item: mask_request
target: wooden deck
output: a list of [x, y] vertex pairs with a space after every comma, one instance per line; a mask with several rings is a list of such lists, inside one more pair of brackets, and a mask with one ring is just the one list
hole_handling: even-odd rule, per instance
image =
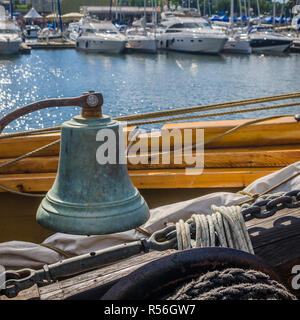
[[[143, 164], [140, 160], [139, 155], [128, 155], [128, 168], [131, 179], [135, 186], [140, 189], [219, 188], [243, 188], [255, 180], [259, 178], [300, 160], [300, 137], [299, 133], [300, 125], [292, 116], [284, 119], [279, 119], [244, 127], [238, 131], [206, 145], [203, 157], [204, 161], [204, 170], [202, 174], [198, 173], [187, 175], [185, 169], [196, 156], [195, 150], [184, 152], [184, 156], [173, 153], [170, 157], [170, 161], [164, 162], [160, 153]], [[0, 184], [14, 190], [28, 192], [46, 192], [52, 186], [57, 170], [59, 155], [59, 143], [33, 156], [0, 170]], [[190, 123], [168, 124], [164, 125], [161, 131], [154, 134], [140, 134], [137, 140], [143, 154], [149, 158], [150, 145], [155, 142], [162, 150], [164, 134], [167, 130], [175, 136], [169, 140], [171, 151], [182, 146], [182, 139], [186, 139], [187, 129], [192, 130], [188, 139], [192, 145], [196, 143], [196, 129], [204, 129], [204, 136], [206, 141], [218, 136], [231, 129], [246, 122], [248, 120], [226, 120], [224, 121], [207, 121]], [[59, 139], [61, 133], [52, 133], [6, 139], [0, 140], [0, 165], [15, 158]], [[135, 128], [131, 127], [127, 130], [127, 134]]]
[[[272, 217], [264, 219], [254, 219], [246, 223], [256, 255], [260, 257], [274, 267], [291, 291], [300, 298], [300, 290], [292, 291], [291, 286], [291, 280], [293, 275], [291, 274], [292, 266], [300, 264], [300, 208], [296, 209], [285, 209], [280, 211]], [[115, 283], [121, 278], [145, 264], [151, 261], [169, 254], [176, 250], [169, 250], [164, 252], [153, 252], [146, 254], [136, 256], [102, 268], [42, 287], [35, 286], [21, 293], [16, 299], [20, 300], [27, 299], [56, 300], [67, 299], [98, 299]], [[1, 296], [0, 299], [7, 299]]]

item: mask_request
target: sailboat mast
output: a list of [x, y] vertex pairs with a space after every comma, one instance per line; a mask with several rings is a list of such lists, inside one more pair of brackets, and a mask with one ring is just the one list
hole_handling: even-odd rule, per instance
[[233, 23], [234, 9], [234, 0], [231, 0], [230, 11], [230, 17], [231, 23], [231, 27], [233, 27]]
[[285, 0], [283, 0], [283, 3], [281, 5], [281, 10], [280, 19], [280, 23], [279, 23], [281, 27], [281, 22], [283, 17], [285, 2]]
[[60, 0], [57, 0], [57, 4], [59, 17], [59, 21], [61, 32], [63, 32], [63, 28], [62, 19], [61, 15], [62, 17], [61, 11]]
[[10, 0], [10, 12], [11, 20], [13, 20], [13, 4], [12, 0]]
[[240, 14], [240, 18], [242, 18], [242, 7], [241, 0], [239, 0], [239, 6]]
[[275, 26], [275, 22], [276, 10], [276, 5], [275, 0], [273, 2], [273, 26]]
[[248, 16], [250, 19], [251, 13], [250, 15], [251, 4], [250, 0], [248, 0]]
[[115, 16], [115, 20], [118, 21], [118, 0], [116, 0], [116, 9]]
[[247, 19], [248, 14], [247, 16], [247, 7], [246, 0], [244, 0], [244, 6], [245, 16]]
[[112, 20], [112, 0], [110, 0], [110, 5], [109, 16], [109, 20]]
[[154, 0], [155, 12], [155, 34], [156, 32], [157, 18], [157, 0]]
[[257, 0], [257, 12], [259, 18], [260, 16], [260, 7], [259, 0]]

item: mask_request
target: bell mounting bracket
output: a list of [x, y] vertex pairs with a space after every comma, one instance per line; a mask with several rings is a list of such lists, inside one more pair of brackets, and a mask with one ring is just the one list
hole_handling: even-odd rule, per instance
[[3, 117], [0, 121], [0, 134], [8, 124], [22, 116], [33, 112], [39, 110], [51, 107], [64, 107], [77, 106], [82, 108], [81, 116], [84, 118], [96, 118], [102, 117], [102, 112], [103, 98], [102, 94], [92, 91], [90, 91], [78, 97], [70, 98], [58, 98], [38, 101], [27, 105], [22, 107], [15, 110]]

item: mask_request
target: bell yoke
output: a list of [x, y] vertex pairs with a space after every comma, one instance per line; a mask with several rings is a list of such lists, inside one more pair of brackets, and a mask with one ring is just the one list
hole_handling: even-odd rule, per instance
[[[119, 141], [123, 138], [122, 129], [120, 133], [120, 123], [107, 116], [102, 115], [101, 107], [103, 103], [103, 99], [100, 93], [89, 92], [80, 97], [80, 103], [70, 105], [78, 105], [82, 107], [82, 112], [80, 116], [76, 116], [71, 120], [63, 123], [61, 130], [61, 139], [59, 163], [56, 178], [52, 187], [42, 201], [38, 209], [36, 219], [43, 227], [56, 231], [71, 234], [91, 235], [116, 233], [132, 229], [144, 224], [149, 219], [149, 209], [144, 199], [133, 185], [129, 177], [127, 167], [120, 159]], [[116, 135], [116, 163], [99, 163], [96, 158], [97, 150], [102, 143], [95, 140], [101, 130], [110, 130]]]

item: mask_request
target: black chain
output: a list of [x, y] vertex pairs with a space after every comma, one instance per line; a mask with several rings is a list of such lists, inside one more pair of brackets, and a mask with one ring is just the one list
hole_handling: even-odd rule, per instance
[[241, 213], [243, 216], [245, 221], [248, 221], [254, 218], [261, 219], [273, 216], [276, 212], [285, 208], [300, 208], [300, 190], [293, 190], [295, 191], [290, 191], [274, 199], [258, 200], [251, 206], [247, 208], [242, 210]]

